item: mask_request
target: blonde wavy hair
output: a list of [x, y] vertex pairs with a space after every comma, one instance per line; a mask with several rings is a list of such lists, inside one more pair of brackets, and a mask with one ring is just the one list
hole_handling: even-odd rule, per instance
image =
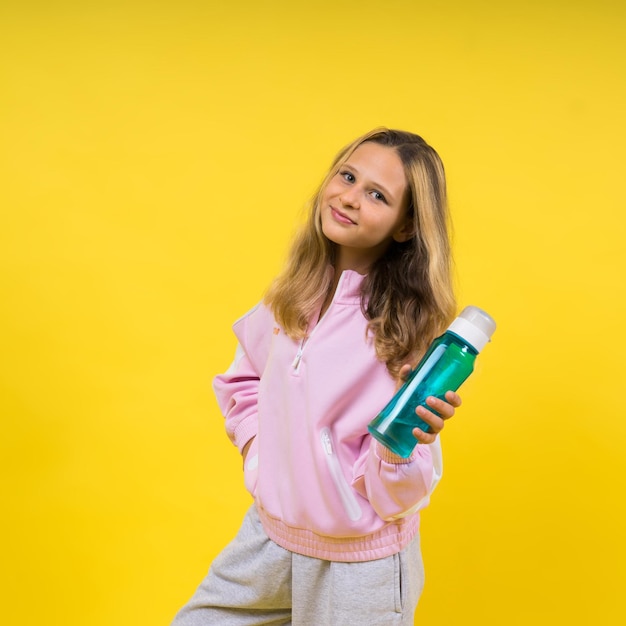
[[443, 165], [436, 151], [417, 135], [403, 131], [378, 128], [358, 138], [339, 152], [310, 203], [308, 218], [293, 242], [284, 270], [271, 285], [265, 296], [265, 302], [272, 310], [277, 321], [291, 338], [300, 339], [306, 336], [311, 316], [328, 294], [333, 280], [328, 268], [334, 261], [335, 245], [321, 231], [321, 200], [325, 187], [343, 164], [362, 143], [371, 142], [395, 149], [403, 164], [409, 192], [408, 210], [414, 225], [414, 235], [406, 242], [392, 241], [388, 249], [370, 268], [361, 288], [361, 306], [374, 340], [377, 357], [384, 362], [392, 375], [397, 376], [402, 365], [410, 361], [414, 365], [433, 339], [442, 333], [453, 318], [456, 308], [451, 275], [451, 257], [445, 175]]

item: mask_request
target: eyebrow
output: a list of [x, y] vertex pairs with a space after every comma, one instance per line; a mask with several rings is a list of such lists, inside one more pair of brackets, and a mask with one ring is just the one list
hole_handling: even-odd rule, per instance
[[[395, 202], [394, 196], [385, 186], [374, 181], [372, 181], [372, 186], [378, 189], [383, 192], [383, 194], [387, 200], [391, 202]], [[345, 161], [340, 168], [346, 167], [352, 170], [356, 173], [360, 174], [358, 168]]]

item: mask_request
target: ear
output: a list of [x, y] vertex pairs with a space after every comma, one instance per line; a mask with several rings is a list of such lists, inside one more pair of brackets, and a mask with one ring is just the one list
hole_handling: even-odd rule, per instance
[[394, 241], [401, 243], [405, 242], [409, 240], [413, 237], [414, 233], [414, 221], [411, 216], [407, 216], [401, 225], [394, 231], [393, 236]]

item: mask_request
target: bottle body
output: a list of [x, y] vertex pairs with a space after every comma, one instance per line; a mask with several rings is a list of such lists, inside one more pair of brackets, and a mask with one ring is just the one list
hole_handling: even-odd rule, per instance
[[425, 402], [427, 397], [434, 396], [443, 399], [447, 390], [456, 391], [473, 371], [475, 359], [478, 353], [476, 349], [458, 335], [448, 330], [433, 342], [420, 362], [403, 385], [378, 415], [368, 426], [369, 432], [380, 442], [396, 454], [405, 458], [410, 456], [417, 442], [411, 431], [416, 427], [426, 431], [430, 427], [415, 414], [416, 408], [421, 405], [434, 412]]

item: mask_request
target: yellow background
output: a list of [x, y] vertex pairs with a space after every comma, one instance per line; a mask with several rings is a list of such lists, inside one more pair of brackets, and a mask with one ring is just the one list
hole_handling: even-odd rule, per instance
[[0, 222], [2, 477], [2, 623], [108, 626], [167, 624], [203, 577], [212, 558], [233, 535], [248, 504], [237, 454], [227, 441], [209, 382], [229, 365], [235, 345], [229, 325], [256, 301], [279, 268], [299, 214], [339, 147], [376, 125], [417, 131], [436, 147], [446, 164], [455, 226], [454, 244], [459, 303], [483, 306], [500, 325], [463, 392], [464, 406], [444, 432], [446, 474], [422, 520], [427, 580], [415, 623], [432, 625], [625, 624], [626, 543], [625, 528], [626, 413], [624, 409], [625, 238], [624, 147], [626, 5], [618, 0], [497, 2], [356, 1], [352, 2], [129, 2], [3, 2], [0, 6]]

